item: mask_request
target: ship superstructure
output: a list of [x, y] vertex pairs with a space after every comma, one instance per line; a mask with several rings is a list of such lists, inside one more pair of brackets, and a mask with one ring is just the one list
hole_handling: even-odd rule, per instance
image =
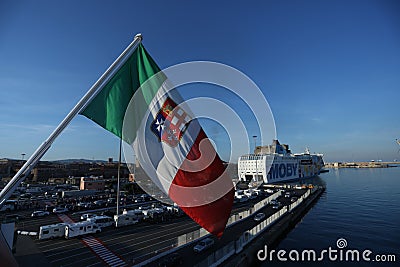
[[307, 148], [304, 153], [292, 154], [287, 144], [280, 144], [278, 140], [273, 140], [272, 145], [262, 146], [256, 146], [255, 153], [241, 156], [238, 161], [238, 176], [240, 181], [247, 182], [263, 180], [264, 183], [277, 183], [312, 177], [320, 174], [321, 169], [324, 165], [322, 154], [311, 154]]

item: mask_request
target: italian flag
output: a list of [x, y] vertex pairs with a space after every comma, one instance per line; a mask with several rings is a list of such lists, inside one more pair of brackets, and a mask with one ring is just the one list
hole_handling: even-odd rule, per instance
[[119, 137], [133, 147], [141, 166], [156, 185], [191, 218], [209, 232], [219, 237], [222, 235], [231, 212], [234, 194], [233, 182], [225, 172], [225, 168], [213, 146], [193, 114], [162, 72], [140, 43], [135, 51], [103, 88], [80, 113]]

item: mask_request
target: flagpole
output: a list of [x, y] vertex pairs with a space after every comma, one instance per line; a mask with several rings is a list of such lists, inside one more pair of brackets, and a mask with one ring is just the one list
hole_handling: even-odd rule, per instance
[[121, 164], [122, 146], [122, 138], [120, 138], [119, 149], [119, 155], [118, 166], [117, 183], [117, 207], [116, 214], [118, 217], [119, 213], [119, 209], [120, 193], [120, 168]]
[[120, 55], [91, 87], [88, 91], [62, 121], [50, 135], [37, 149], [8, 183], [0, 193], [0, 208], [10, 196], [19, 184], [28, 176], [30, 172], [51, 146], [55, 140], [68, 125], [71, 121], [97, 94], [102, 89], [118, 70], [120, 66], [126, 62], [126, 61], [132, 54], [142, 40], [142, 34], [137, 34], [134, 39]]

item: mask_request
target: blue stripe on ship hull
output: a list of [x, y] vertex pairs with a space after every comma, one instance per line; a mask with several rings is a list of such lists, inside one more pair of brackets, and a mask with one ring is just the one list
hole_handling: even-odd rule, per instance
[[274, 179], [274, 181], [268, 181], [267, 184], [271, 184], [284, 182], [299, 181], [297, 180], [309, 179], [319, 175], [320, 174], [315, 174], [311, 176], [299, 177], [289, 179], [285, 179], [277, 180], [279, 179]]

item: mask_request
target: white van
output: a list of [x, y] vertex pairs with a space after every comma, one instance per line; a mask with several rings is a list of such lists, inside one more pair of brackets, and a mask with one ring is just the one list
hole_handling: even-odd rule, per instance
[[88, 218], [87, 221], [94, 223], [99, 227], [102, 228], [114, 225], [114, 221], [111, 217], [107, 216], [93, 216], [95, 217]]
[[136, 209], [132, 210], [128, 210], [124, 209], [123, 214], [127, 214], [134, 215], [136, 218], [136, 220], [141, 221], [144, 219], [144, 215], [142, 210]]
[[244, 195], [244, 191], [242, 190], [236, 190], [235, 193], [235, 197], [238, 198]]
[[115, 226], [118, 227], [119, 227], [136, 224], [139, 222], [136, 215], [132, 214], [122, 214], [120, 215], [114, 215]]
[[65, 236], [65, 227], [69, 224], [65, 223], [57, 223], [59, 224], [55, 224], [43, 226], [42, 225], [39, 229], [39, 234], [38, 236], [39, 240], [51, 239], [54, 238], [61, 237]]
[[65, 225], [65, 238], [69, 238], [88, 234], [97, 233], [101, 232], [101, 228], [97, 225], [96, 224], [89, 221], [84, 221], [76, 223]]

